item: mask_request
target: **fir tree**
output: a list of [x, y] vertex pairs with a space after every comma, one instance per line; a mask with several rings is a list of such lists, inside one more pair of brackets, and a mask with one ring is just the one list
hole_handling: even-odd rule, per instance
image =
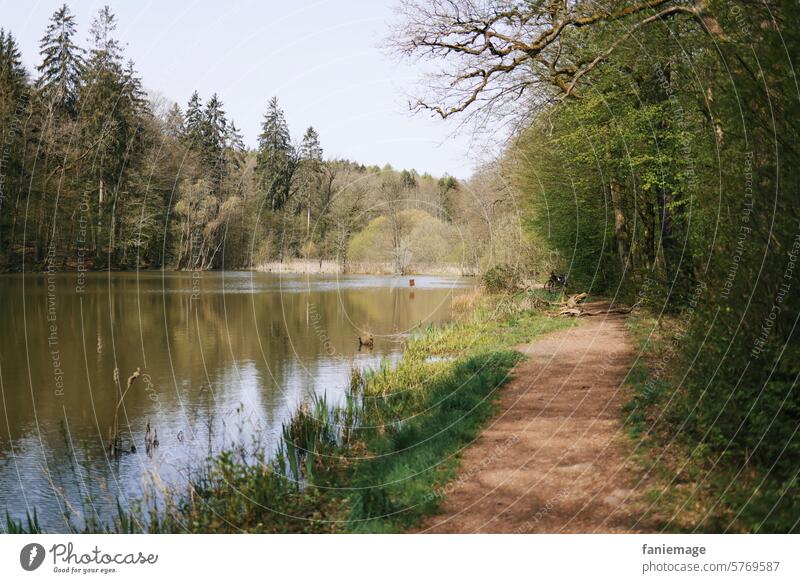
[[27, 86], [27, 74], [21, 62], [21, 55], [16, 42], [12, 34], [0, 28], [0, 88], [2, 88], [2, 98], [17, 96], [24, 92]]
[[222, 108], [223, 104], [215, 92], [207, 104], [203, 116], [202, 130], [203, 140], [203, 147], [209, 157], [214, 158], [218, 158], [222, 151], [225, 141], [227, 122], [225, 113]]
[[121, 97], [127, 101], [127, 105], [136, 113], [145, 113], [148, 106], [148, 102], [146, 92], [144, 91], [141, 79], [136, 71], [132, 60], [128, 60], [122, 76], [124, 86], [124, 90]]
[[117, 200], [120, 193], [129, 193], [131, 179], [136, 176], [144, 149], [143, 130], [144, 116], [149, 113], [140, 80], [131, 63], [123, 68], [121, 44], [113, 35], [117, 25], [113, 14], [106, 5], [97, 13], [90, 30], [92, 45], [86, 65], [81, 90], [81, 146], [92, 150], [93, 165], [85, 177], [88, 188], [97, 194], [93, 197], [99, 217], [96, 239], [96, 257], [100, 261], [104, 256], [115, 262], [116, 242], [121, 238], [122, 221], [115, 221], [114, 209], [126, 202]]
[[303, 162], [321, 163], [323, 158], [323, 151], [321, 147], [318, 134], [313, 127], [309, 127], [305, 133], [300, 148], [300, 157]]
[[107, 5], [99, 10], [90, 28], [90, 40], [93, 46], [90, 52], [90, 60], [94, 62], [95, 67], [103, 66], [109, 67], [115, 64], [118, 66], [122, 59], [122, 50], [120, 42], [112, 36], [116, 30], [116, 18]]
[[290, 134], [283, 112], [278, 105], [277, 98], [273, 96], [268, 105], [268, 109], [262, 124], [262, 131], [259, 137], [259, 149], [257, 158], [256, 173], [259, 185], [267, 197], [273, 211], [283, 208], [290, 196], [292, 178], [296, 163], [296, 156], [290, 141]]
[[223, 179], [224, 169], [224, 159], [223, 152], [225, 144], [227, 125], [226, 115], [222, 108], [223, 104], [215, 92], [209, 100], [203, 113], [201, 155], [205, 164], [211, 171], [211, 180], [215, 188], [219, 187]]
[[164, 132], [167, 136], [178, 139], [183, 137], [185, 131], [184, 124], [184, 117], [180, 107], [177, 103], [173, 103], [164, 116], [163, 120]]
[[37, 68], [39, 75], [36, 84], [37, 88], [51, 107], [58, 109], [73, 117], [78, 113], [78, 97], [84, 64], [83, 51], [73, 40], [76, 30], [75, 18], [65, 3], [51, 17], [50, 22], [40, 43], [41, 64]]
[[190, 148], [195, 147], [199, 147], [203, 140], [204, 126], [204, 116], [202, 106], [202, 102], [197, 91], [194, 91], [189, 100], [185, 114], [184, 131], [183, 137], [185, 145]]

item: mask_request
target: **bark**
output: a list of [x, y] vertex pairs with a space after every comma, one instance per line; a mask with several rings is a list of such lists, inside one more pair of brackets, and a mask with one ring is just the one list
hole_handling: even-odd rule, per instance
[[611, 197], [614, 214], [614, 221], [615, 237], [617, 245], [617, 251], [621, 269], [625, 272], [629, 269], [630, 256], [627, 248], [628, 240], [628, 236], [625, 215], [622, 209], [621, 198], [621, 185], [617, 180], [612, 178], [610, 184]]

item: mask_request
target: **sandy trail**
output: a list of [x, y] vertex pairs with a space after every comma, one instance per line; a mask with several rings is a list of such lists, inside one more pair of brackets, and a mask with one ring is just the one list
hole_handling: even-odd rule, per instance
[[[634, 350], [626, 335], [623, 315], [605, 315], [587, 318], [578, 327], [554, 333], [519, 348], [530, 357], [517, 367], [512, 381], [502, 389], [498, 413], [478, 439], [464, 451], [460, 476], [447, 488], [441, 513], [428, 519], [418, 532], [457, 533], [491, 532], [495, 533], [562, 532], [636, 532], [648, 528], [637, 521], [646, 505], [631, 488], [639, 474], [635, 462], [629, 457], [632, 447], [621, 426], [621, 406], [628, 400], [623, 380], [634, 358]], [[600, 303], [589, 309], [604, 308]]]

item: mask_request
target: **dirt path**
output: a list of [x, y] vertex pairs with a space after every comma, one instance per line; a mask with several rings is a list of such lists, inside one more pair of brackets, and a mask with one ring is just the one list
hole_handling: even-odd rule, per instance
[[464, 452], [461, 475], [447, 488], [441, 513], [427, 520], [419, 532], [460, 533], [487, 532], [519, 533], [536, 532], [634, 532], [646, 529], [646, 525], [636, 523], [644, 504], [631, 488], [637, 475], [635, 463], [628, 457], [632, 448], [621, 427], [619, 410], [626, 400], [626, 388], [621, 384], [634, 356], [633, 348], [626, 336], [623, 315], [588, 317], [580, 326], [550, 335], [519, 348], [530, 357], [516, 369], [514, 378], [502, 391], [498, 414], [477, 440]]

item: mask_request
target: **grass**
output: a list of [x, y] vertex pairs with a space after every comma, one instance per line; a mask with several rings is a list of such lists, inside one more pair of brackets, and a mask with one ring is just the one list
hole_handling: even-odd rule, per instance
[[[550, 331], [575, 325], [576, 320], [550, 317], [544, 306], [555, 296], [540, 291], [510, 296], [490, 296], [474, 293], [455, 301], [457, 320], [449, 324], [420, 330], [408, 343], [402, 361], [393, 369], [387, 365], [373, 371], [353, 370], [349, 392], [342, 406], [332, 407], [323, 396], [303, 405], [283, 428], [276, 454], [268, 458], [264, 449], [231, 448], [210, 458], [203, 467], [196, 468], [187, 491], [161, 493], [159, 504], [143, 500], [129, 510], [118, 507], [118, 516], [79, 529], [84, 532], [361, 532], [399, 532], [416, 526], [423, 517], [438, 510], [443, 488], [458, 475], [461, 451], [475, 438], [493, 412], [499, 389], [509, 380], [512, 369], [524, 357], [513, 347]], [[39, 528], [35, 516], [26, 524], [7, 519], [7, 532], [28, 532]]]

